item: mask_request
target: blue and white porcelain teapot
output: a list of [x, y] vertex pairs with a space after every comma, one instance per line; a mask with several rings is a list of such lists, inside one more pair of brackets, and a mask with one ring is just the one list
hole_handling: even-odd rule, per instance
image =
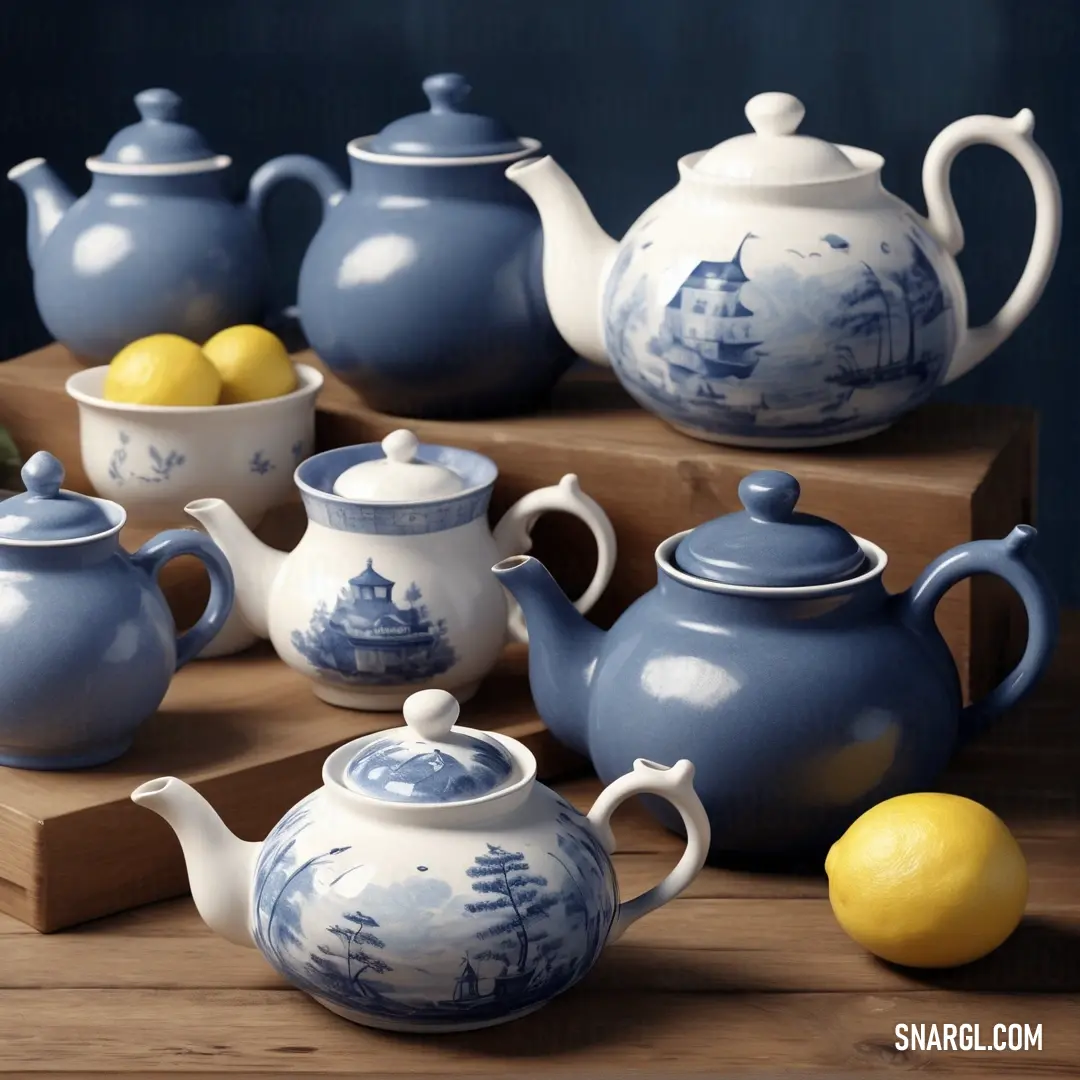
[[[785, 448], [820, 446], [863, 438], [886, 428], [942, 386], [971, 370], [1012, 333], [1037, 303], [1055, 262], [1061, 228], [1061, 196], [1054, 170], [1033, 139], [1034, 117], [1026, 108], [1012, 118], [972, 116], [947, 126], [931, 144], [922, 169], [928, 216], [922, 217], [881, 186], [882, 156], [796, 133], [805, 113], [802, 103], [787, 93], [764, 93], [748, 102], [745, 113], [754, 130], [678, 160], [679, 183], [645, 212], [618, 243], [600, 229], [574, 184], [550, 157], [511, 164], [506, 174], [536, 201], [544, 226], [544, 281], [548, 303], [560, 332], [584, 358], [612, 365], [623, 385], [638, 402], [689, 436], [732, 445]], [[965, 239], [948, 184], [952, 162], [962, 149], [981, 142], [1011, 153], [1026, 171], [1035, 195], [1035, 229], [1028, 263], [1010, 299], [986, 326], [969, 327], [965, 288], [955, 261]]]
[[560, 511], [579, 517], [592, 531], [599, 554], [593, 580], [575, 606], [587, 612], [606, 588], [614, 569], [617, 542], [608, 516], [569, 473], [557, 484], [525, 494], [492, 529], [487, 512], [497, 474], [496, 464], [485, 456], [458, 448], [421, 444], [412, 432], [399, 429], [381, 442], [327, 450], [301, 463], [294, 476], [309, 519], [305, 535], [290, 554], [269, 547], [252, 534], [228, 504], [219, 499], [200, 499], [185, 508], [224, 550], [236, 574], [238, 611], [254, 633], [270, 639], [281, 659], [310, 678], [316, 695], [334, 705], [369, 710], [397, 710], [412, 692], [431, 687], [453, 691], [461, 702], [469, 699], [498, 660], [509, 638], [527, 640], [522, 616], [490, 571], [499, 558], [528, 551], [532, 526], [543, 512]]
[[[498, 1024], [528, 1014], [579, 981], [631, 923], [678, 896], [699, 873], [709, 846], [709, 823], [693, 787], [694, 766], [684, 759], [669, 767], [641, 760], [602, 792], [586, 816], [536, 780], [536, 760], [524, 745], [505, 735], [456, 726], [458, 703], [445, 691], [427, 689], [408, 698], [403, 709], [407, 726], [363, 736], [333, 751], [322, 768], [323, 786], [289, 810], [263, 843], [244, 842], [232, 834], [200, 794], [176, 777], [149, 781], [132, 792], [133, 801], [161, 815], [175, 830], [183, 848], [193, 899], [207, 926], [235, 944], [257, 948], [278, 972], [335, 1014], [366, 1026], [421, 1033], [460, 1031]], [[677, 865], [658, 885], [620, 904], [611, 856], [616, 845], [609, 821], [619, 805], [634, 794], [648, 794], [670, 803], [683, 822], [687, 846]]]

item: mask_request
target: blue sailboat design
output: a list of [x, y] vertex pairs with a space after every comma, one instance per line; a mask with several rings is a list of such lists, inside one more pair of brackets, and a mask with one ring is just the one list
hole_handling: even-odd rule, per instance
[[752, 374], [761, 357], [755, 352], [763, 343], [754, 336], [750, 319], [754, 314], [743, 301], [740, 291], [749, 281], [741, 262], [743, 248], [747, 240], [757, 238], [751, 233], [746, 233], [730, 262], [701, 261], [686, 279], [665, 307], [661, 335], [675, 346], [664, 350], [664, 356], [673, 369], [672, 376], [695, 375], [711, 379], [733, 378], [744, 379]]

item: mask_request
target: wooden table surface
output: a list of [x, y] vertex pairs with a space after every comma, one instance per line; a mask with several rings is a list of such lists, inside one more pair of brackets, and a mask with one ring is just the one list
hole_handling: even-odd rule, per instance
[[[414, 1037], [368, 1031], [336, 1018], [279, 979], [256, 952], [211, 937], [186, 899], [159, 904], [46, 937], [7, 917], [0, 918], [0, 1074], [130, 1075], [381, 1076], [611, 1076], [865, 1075], [910, 1070], [983, 1077], [1080, 1076], [1080, 749], [1075, 704], [1080, 696], [1080, 616], [1069, 615], [1056, 665], [1035, 699], [960, 753], [941, 786], [981, 801], [1007, 819], [1029, 859], [1031, 886], [1028, 914], [1015, 935], [989, 959], [949, 973], [911, 973], [877, 962], [846, 938], [831, 916], [824, 879], [759, 876], [707, 869], [682, 897], [636, 924], [581, 984], [537, 1013], [511, 1025], [463, 1035]], [[991, 1042], [994, 1024], [1041, 1025], [1042, 1050], [1022, 1052], [897, 1051], [893, 1032], [898, 1024], [979, 1024], [981, 1042]], [[621, 848], [615, 859], [624, 896], [632, 895], [658, 880], [677, 856], [677, 842], [628, 805], [614, 819]], [[594, 779], [558, 785], [576, 805], [586, 808], [600, 787]]]

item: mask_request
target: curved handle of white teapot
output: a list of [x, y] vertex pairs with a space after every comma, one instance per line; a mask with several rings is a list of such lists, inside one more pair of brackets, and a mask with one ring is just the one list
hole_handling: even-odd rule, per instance
[[[532, 546], [531, 532], [540, 516], [547, 512], [565, 512], [577, 517], [589, 527], [597, 544], [597, 566], [590, 585], [574, 605], [581, 614], [585, 614], [593, 607], [608, 585], [613, 574], [617, 555], [617, 541], [613, 526], [601, 506], [581, 489], [578, 476], [567, 473], [557, 485], [538, 489], [524, 496], [509, 508], [493, 530], [494, 540], [500, 559], [527, 554]], [[512, 640], [528, 643], [528, 635], [523, 614], [516, 602], [508, 595], [508, 631]]]
[[1062, 204], [1059, 180], [1047, 157], [1033, 139], [1034, 114], [1026, 108], [1011, 118], [983, 115], [967, 117], [951, 124], [941, 131], [929, 147], [923, 164], [923, 184], [928, 212], [926, 228], [951, 255], [957, 255], [965, 245], [963, 228], [952, 196], [949, 179], [953, 161], [962, 150], [977, 144], [991, 144], [1011, 154], [1022, 166], [1032, 186], [1035, 203], [1035, 228], [1027, 263], [1015, 289], [995, 317], [983, 326], [960, 328], [961, 336], [943, 381], [948, 384], [970, 371], [1006, 340], [1027, 317], [1040, 299], [1054, 266], [1061, 236]]
[[631, 772], [617, 779], [602, 791], [586, 817], [608, 855], [615, 854], [617, 843], [609, 821], [619, 806], [628, 798], [636, 794], [652, 794], [664, 798], [678, 810], [686, 830], [686, 847], [682, 856], [672, 871], [658, 884], [637, 897], [619, 904], [608, 940], [613, 943], [637, 920], [674, 899], [688, 887], [704, 866], [711, 841], [711, 828], [705, 809], [693, 786], [694, 765], [684, 758], [670, 768], [644, 759], [636, 759]]

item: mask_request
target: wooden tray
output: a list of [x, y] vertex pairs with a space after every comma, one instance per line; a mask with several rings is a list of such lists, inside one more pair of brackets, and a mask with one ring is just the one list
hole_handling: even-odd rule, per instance
[[[0, 768], [0, 909], [45, 933], [188, 891], [180, 847], [165, 822], [130, 802], [129, 793], [142, 781], [173, 774], [193, 784], [214, 804], [228, 825], [244, 839], [259, 840], [296, 801], [319, 786], [322, 761], [331, 750], [349, 739], [401, 722], [392, 713], [363, 713], [335, 708], [316, 699], [307, 680], [278, 661], [267, 645], [237, 657], [194, 662], [178, 674], [160, 711], [141, 729], [132, 752], [110, 765], [80, 772], [48, 773]], [[528, 694], [523, 648], [513, 646], [474, 699], [463, 707], [461, 723], [510, 735], [526, 744], [537, 758], [539, 777], [546, 780], [585, 771], [585, 763], [555, 743], [534, 713]]]

